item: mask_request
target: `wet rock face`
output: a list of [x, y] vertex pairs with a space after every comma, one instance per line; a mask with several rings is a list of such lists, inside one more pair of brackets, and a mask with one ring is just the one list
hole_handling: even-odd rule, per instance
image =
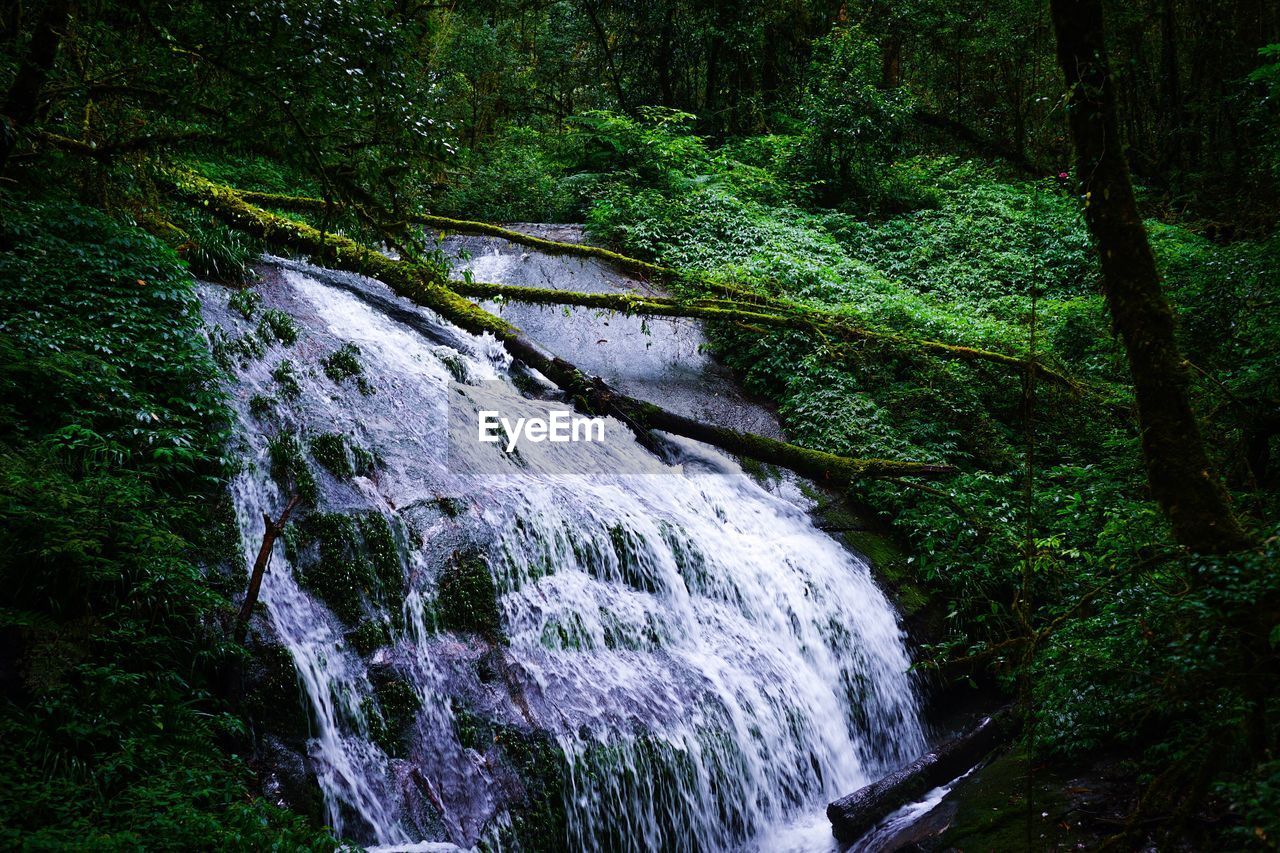
[[[245, 552], [262, 542], [262, 517], [275, 518], [292, 493], [309, 493], [279, 541], [263, 586], [254, 636], [279, 638], [254, 666], [250, 698], [272, 795], [307, 810], [306, 777], [328, 823], [341, 836], [364, 844], [491, 843], [507, 849], [730, 849], [805, 808], [820, 806], [918, 750], [923, 742], [900, 627], [865, 565], [811, 523], [802, 491], [786, 476], [749, 477], [731, 460], [695, 443], [672, 439], [668, 458], [657, 459], [618, 424], [616, 444], [575, 446], [574, 474], [540, 456], [515, 461], [496, 447], [456, 448], [445, 427], [481, 384], [500, 408], [519, 410], [544, 391], [516, 381], [497, 342], [464, 334], [364, 279], [279, 260], [266, 267], [249, 318], [217, 287], [204, 292], [206, 317], [231, 342], [253, 333], [266, 310], [289, 316], [297, 336], [236, 350], [229, 366], [247, 463], [232, 487]], [[769, 411], [742, 401], [726, 375], [699, 350], [696, 326], [643, 330], [626, 318], [562, 317], [542, 329], [567, 356], [668, 407], [761, 432], [777, 431]], [[531, 264], [565, 286], [631, 286], [597, 265], [500, 250], [506, 264]], [[609, 323], [610, 347], [575, 335], [608, 337], [585, 321]], [[594, 348], [599, 367], [567, 347]]]
[[[782, 435], [771, 408], [744, 395], [729, 372], [710, 355], [700, 323], [694, 320], [620, 316], [574, 307], [569, 318], [559, 306], [483, 303], [552, 352], [603, 378], [621, 392], [659, 405], [668, 410], [722, 426], [777, 438]], [[458, 257], [457, 266], [468, 268], [476, 281], [594, 293], [640, 293], [667, 295], [653, 284], [594, 260], [549, 256], [493, 238], [452, 236], [443, 243], [446, 254]], [[581, 230], [578, 226], [521, 225], [520, 231], [565, 242], [580, 242]]]

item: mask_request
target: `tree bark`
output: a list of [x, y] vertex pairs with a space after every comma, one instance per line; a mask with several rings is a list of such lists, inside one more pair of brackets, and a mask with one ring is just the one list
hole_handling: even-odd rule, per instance
[[1077, 156], [1077, 177], [1084, 200], [1086, 221], [1100, 254], [1104, 288], [1114, 325], [1124, 342], [1135, 387], [1146, 469], [1153, 497], [1170, 519], [1176, 541], [1197, 553], [1225, 553], [1247, 547], [1250, 543], [1232, 511], [1225, 489], [1215, 475], [1188, 399], [1186, 366], [1174, 337], [1174, 317], [1161, 288], [1154, 259], [1137, 206], [1118, 128], [1116, 99], [1108, 66], [1101, 0], [1051, 0], [1051, 11], [1058, 42], [1058, 55], [1070, 92], [1067, 114]]
[[8, 158], [17, 143], [20, 134], [35, 117], [38, 110], [40, 93], [55, 61], [65, 27], [71, 14], [71, 0], [49, 0], [36, 22], [28, 49], [0, 109], [0, 174], [2, 174]]

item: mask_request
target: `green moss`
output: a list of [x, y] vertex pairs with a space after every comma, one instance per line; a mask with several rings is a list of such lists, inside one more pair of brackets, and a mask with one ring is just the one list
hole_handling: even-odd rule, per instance
[[465, 748], [474, 750], [483, 754], [495, 741], [495, 727], [488, 721], [463, 706], [455, 697], [450, 700], [456, 735], [460, 744]]
[[272, 643], [254, 648], [249, 669], [248, 689], [245, 696], [245, 708], [250, 718], [260, 729], [287, 738], [304, 739], [310, 735], [309, 702], [299, 683], [296, 669], [290, 652], [282, 644]]
[[391, 639], [390, 632], [386, 623], [376, 617], [363, 621], [357, 629], [347, 634], [347, 642], [361, 654], [367, 656], [377, 649], [389, 644]]
[[321, 363], [326, 376], [336, 383], [340, 384], [349, 379], [354, 380], [361, 393], [367, 395], [374, 393], [374, 388], [368, 381], [364, 374], [363, 366], [360, 360], [361, 350], [356, 344], [348, 342], [343, 344], [340, 348], [323, 359]]
[[290, 432], [274, 436], [269, 443], [269, 453], [272, 476], [285, 491], [298, 494], [304, 503], [314, 506], [318, 497], [318, 488], [313, 474], [304, 456], [302, 445], [298, 438]]
[[451, 518], [455, 518], [462, 514], [466, 509], [466, 505], [461, 499], [450, 497], [440, 497], [436, 499], [436, 504], [447, 517]]
[[301, 396], [301, 386], [295, 365], [288, 359], [284, 359], [272, 370], [271, 377], [279, 387], [281, 396], [288, 400], [294, 400]]
[[373, 452], [348, 440], [347, 446], [351, 456], [352, 466], [355, 473], [364, 476], [372, 476], [379, 463], [377, 455]]
[[334, 433], [323, 433], [311, 438], [309, 444], [312, 456], [324, 467], [340, 479], [349, 479], [358, 474], [367, 476], [372, 474], [377, 464], [377, 459], [373, 453], [357, 444], [348, 437]]
[[477, 552], [461, 552], [455, 555], [440, 577], [437, 610], [439, 624], [444, 630], [477, 634], [494, 643], [503, 641], [496, 589], [492, 575], [484, 558]]
[[311, 453], [316, 461], [340, 479], [349, 479], [354, 475], [354, 471], [347, 447], [347, 441], [341, 434], [329, 433], [323, 433], [310, 438], [309, 444]]
[[458, 355], [454, 353], [443, 353], [436, 356], [445, 367], [456, 382], [462, 383], [466, 383], [468, 379], [467, 368], [464, 360]]
[[[938, 839], [938, 849], [991, 850], [1015, 850], [1022, 849], [1057, 850], [1093, 849], [1098, 839], [1082, 831], [1063, 789], [1078, 782], [1065, 778], [1051, 767], [1037, 766], [1032, 784], [1027, 784], [1028, 762], [1024, 752], [1017, 751], [996, 758], [987, 766], [958, 783], [949, 798], [955, 807], [955, 815], [947, 829]], [[1032, 804], [1027, 802], [1028, 792], [1033, 797]], [[1030, 842], [1029, 832], [1034, 834], [1034, 842]]]
[[619, 572], [624, 583], [634, 588], [651, 593], [658, 592], [657, 581], [646, 568], [641, 558], [644, 552], [645, 541], [641, 535], [619, 524], [613, 524], [608, 530], [610, 541], [617, 556]]
[[362, 704], [371, 739], [381, 747], [386, 754], [395, 757], [403, 757], [412, 725], [421, 706], [421, 700], [412, 686], [405, 680], [397, 676], [378, 679], [375, 684], [373, 695], [366, 698]]
[[295, 553], [299, 582], [324, 600], [339, 619], [349, 625], [362, 622], [368, 602], [384, 605], [393, 620], [401, 619], [404, 579], [397, 548], [389, 524], [380, 513], [370, 512], [358, 515], [338, 513], [311, 513], [298, 525], [296, 540], [286, 545]]
[[510, 727], [498, 727], [494, 740], [522, 782], [524, 796], [509, 812], [512, 830], [519, 843], [519, 849], [526, 851], [563, 851], [568, 841], [568, 825], [564, 799], [566, 759], [562, 748], [545, 731], [526, 732]]
[[930, 596], [924, 587], [920, 585], [912, 575], [904, 551], [887, 536], [870, 530], [856, 530], [844, 532], [845, 542], [868, 559], [877, 575], [882, 578], [892, 589], [900, 611], [906, 616], [912, 616], [923, 610], [930, 602]]

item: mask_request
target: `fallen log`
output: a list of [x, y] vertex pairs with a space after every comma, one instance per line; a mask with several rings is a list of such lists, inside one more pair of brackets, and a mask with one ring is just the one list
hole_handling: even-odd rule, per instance
[[882, 779], [828, 805], [827, 816], [832, 824], [833, 834], [840, 841], [850, 843], [863, 836], [882, 819], [899, 808], [921, 798], [932, 789], [946, 784], [967, 772], [994, 750], [1012, 737], [1016, 730], [1016, 719], [1010, 707], [983, 719], [970, 731], [953, 739], [926, 753], [912, 763]]
[[501, 298], [525, 303], [571, 305], [618, 311], [622, 313], [691, 318], [814, 332], [820, 335], [846, 341], [865, 341], [889, 345], [899, 351], [919, 350], [945, 360], [992, 363], [1021, 372], [1031, 368], [1039, 379], [1076, 393], [1082, 389], [1075, 381], [1040, 362], [984, 349], [957, 345], [926, 339], [915, 339], [852, 325], [845, 319], [827, 312], [797, 310], [780, 313], [772, 312], [773, 305], [742, 304], [726, 301], [688, 300], [637, 294], [588, 293], [480, 282], [450, 281], [449, 289], [476, 298]]
[[598, 377], [588, 375], [564, 359], [550, 355], [516, 327], [478, 307], [443, 284], [423, 267], [389, 258], [342, 235], [323, 233], [307, 224], [272, 214], [245, 201], [239, 194], [186, 171], [173, 179], [176, 191], [233, 226], [273, 244], [311, 255], [318, 262], [377, 278], [399, 295], [433, 311], [472, 334], [492, 334], [510, 353], [565, 391], [574, 407], [588, 414], [614, 416], [631, 428], [642, 442], [650, 442], [649, 430], [660, 430], [707, 443], [735, 454], [778, 465], [814, 479], [842, 485], [864, 477], [935, 476], [954, 473], [952, 466], [906, 461], [847, 458], [732, 429], [705, 424], [616, 392]]
[[[500, 297], [533, 304], [562, 304], [611, 309], [628, 313], [728, 321], [813, 331], [843, 340], [879, 342], [903, 351], [917, 350], [945, 360], [991, 363], [1020, 372], [1034, 370], [1037, 378], [1078, 395], [1082, 385], [1036, 359], [1028, 359], [985, 349], [916, 338], [854, 326], [845, 317], [762, 296], [739, 286], [712, 282], [598, 247], [549, 240], [487, 223], [412, 213], [407, 220], [441, 230], [494, 236], [552, 254], [570, 254], [604, 260], [622, 269], [664, 279], [685, 281], [732, 297], [727, 300], [693, 300], [625, 294], [585, 293], [478, 282], [451, 281], [449, 289], [476, 298]], [[334, 204], [322, 199], [246, 191], [225, 187], [249, 204], [308, 213], [327, 213], [336, 209]]]

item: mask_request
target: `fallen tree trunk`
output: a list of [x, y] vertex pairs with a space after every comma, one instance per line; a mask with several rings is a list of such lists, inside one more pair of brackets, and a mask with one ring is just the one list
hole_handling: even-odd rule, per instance
[[[727, 301], [688, 300], [626, 294], [584, 293], [477, 282], [449, 281], [448, 289], [476, 298], [500, 297], [533, 304], [566, 304], [615, 310], [627, 313], [718, 320], [811, 331], [845, 340], [880, 342], [907, 351], [917, 349], [938, 358], [974, 363], [983, 361], [1022, 372], [1031, 368], [1041, 380], [1078, 394], [1082, 388], [1076, 381], [1040, 362], [989, 350], [876, 331], [852, 325], [844, 317], [774, 300], [735, 286], [715, 284], [697, 278], [696, 283], [734, 298]], [[674, 269], [658, 266], [597, 247], [546, 240], [487, 223], [417, 214], [408, 217], [414, 222], [443, 230], [495, 236], [552, 254], [573, 254], [601, 259], [630, 271], [675, 280], [694, 281]], [[243, 191], [225, 188], [250, 204], [311, 213], [327, 213], [335, 207], [322, 199]]]
[[176, 190], [233, 226], [275, 245], [309, 254], [318, 261], [379, 279], [396, 293], [440, 314], [447, 320], [474, 334], [492, 333], [511, 354], [567, 392], [574, 407], [589, 414], [614, 416], [628, 425], [641, 441], [649, 442], [648, 430], [661, 430], [711, 444], [733, 453], [787, 468], [814, 479], [842, 485], [863, 477], [936, 476], [955, 472], [951, 466], [875, 459], [853, 459], [793, 445], [782, 441], [698, 422], [612, 390], [601, 379], [586, 374], [569, 362], [546, 353], [516, 327], [482, 309], [430, 277], [421, 267], [389, 258], [340, 235], [324, 233], [304, 223], [277, 216], [248, 203], [236, 193], [188, 172], [176, 178]]
[[1022, 372], [1031, 367], [1040, 379], [1078, 394], [1081, 389], [1076, 382], [1042, 363], [983, 349], [924, 339], [915, 339], [851, 325], [845, 319], [827, 312], [799, 311], [792, 313], [770, 313], [771, 306], [685, 300], [634, 294], [588, 293], [478, 282], [451, 281], [449, 288], [475, 298], [501, 298], [533, 304], [573, 305], [618, 311], [623, 313], [692, 318], [807, 331], [847, 341], [866, 341], [886, 344], [903, 351], [917, 349], [942, 359], [970, 362], [988, 362]]
[[928, 792], [955, 779], [975, 766], [990, 753], [1013, 736], [1016, 729], [1013, 711], [1007, 708], [983, 720], [972, 730], [945, 743], [903, 768], [882, 779], [828, 805], [827, 815], [832, 824], [834, 837], [846, 843], [857, 840], [893, 811], [921, 798]]

